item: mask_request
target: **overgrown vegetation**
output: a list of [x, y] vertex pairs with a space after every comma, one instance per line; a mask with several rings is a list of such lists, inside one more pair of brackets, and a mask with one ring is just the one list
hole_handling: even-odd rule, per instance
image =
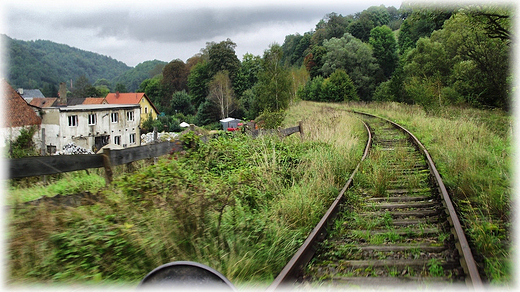
[[[351, 104], [321, 104], [302, 101], [287, 110], [282, 127], [290, 127], [303, 119], [304, 141], [294, 135], [282, 141], [275, 137], [266, 137], [255, 140], [242, 136], [226, 134], [202, 145], [195, 134], [185, 139], [194, 148], [185, 155], [174, 155], [152, 166], [138, 165], [139, 172], [133, 174], [120, 170], [115, 186], [102, 190], [106, 200], [96, 205], [69, 209], [39, 207], [28, 212], [13, 210], [9, 213], [8, 278], [10, 283], [33, 283], [38, 282], [67, 283], [81, 281], [108, 283], [119, 280], [134, 285], [155, 266], [177, 260], [192, 260], [204, 263], [220, 271], [234, 283], [245, 285], [258, 281], [270, 281], [280, 270], [333, 198], [361, 155], [363, 127], [344, 110], [352, 108], [390, 118], [411, 130], [424, 144], [435, 161], [460, 215], [483, 278], [493, 284], [510, 283], [512, 263], [511, 247], [512, 144], [512, 118], [502, 112], [450, 107], [428, 114], [419, 106], [409, 106], [395, 103]], [[91, 180], [80, 173], [45, 189], [47, 195], [64, 194], [87, 188], [93, 192], [104, 183], [101, 177]], [[43, 192], [44, 187], [30, 188], [20, 186], [10, 188], [8, 203], [20, 202], [22, 194]], [[117, 266], [101, 259], [106, 254]], [[354, 204], [360, 195], [349, 198]]]
[[41, 197], [51, 197], [57, 195], [66, 195], [79, 193], [85, 191], [96, 193], [102, 189], [106, 183], [103, 176], [96, 173], [101, 171], [91, 171], [88, 173], [84, 171], [76, 172], [64, 174], [59, 174], [51, 176], [46, 176], [44, 181], [39, 177], [18, 179], [11, 181], [11, 185], [9, 187], [9, 195], [6, 202], [9, 205], [15, 205], [19, 203], [35, 200]]
[[404, 126], [415, 134], [425, 146], [435, 162], [460, 216], [474, 256], [478, 262], [482, 277], [493, 284], [509, 283], [512, 279], [512, 176], [512, 117], [499, 110], [479, 110], [468, 108], [444, 107], [433, 113], [427, 113], [419, 106], [410, 106], [394, 103], [373, 103], [369, 104], [349, 104], [353, 108], [391, 119]]
[[20, 131], [18, 136], [12, 141], [8, 141], [9, 147], [7, 155], [8, 158], [19, 158], [31, 156], [34, 156], [38, 154], [36, 148], [33, 138], [35, 134], [38, 130], [38, 127], [32, 126], [28, 128], [22, 128]]
[[[510, 109], [513, 79], [510, 64], [512, 45], [514, 8], [509, 5], [423, 5], [406, 1], [399, 7], [372, 6], [360, 12], [344, 16], [335, 12], [329, 13], [309, 31], [303, 34], [287, 35], [282, 45], [274, 43], [267, 48], [262, 56], [244, 55], [241, 62], [235, 53], [236, 43], [229, 39], [218, 42], [208, 42], [206, 46], [185, 61], [172, 57], [172, 62], [146, 61], [130, 70], [120, 62], [109, 60], [113, 70], [104, 70], [105, 64], [99, 65], [100, 56], [85, 58], [86, 52], [71, 48], [66, 49], [82, 56], [74, 62], [84, 64], [97, 64], [85, 73], [63, 73], [62, 80], [75, 79], [73, 97], [98, 95], [103, 96], [110, 91], [144, 91], [163, 115], [160, 129], [171, 130], [178, 129], [177, 122], [188, 122], [211, 127], [221, 119], [230, 116], [246, 120], [254, 119], [263, 113], [283, 110], [298, 98], [313, 101], [375, 100], [420, 104], [426, 111], [435, 111], [446, 105], [460, 105], [482, 108]], [[58, 70], [46, 59], [65, 47], [46, 41], [22, 42], [6, 38], [12, 62], [9, 68], [9, 80], [14, 86], [40, 87], [47, 96], [56, 96], [56, 85], [42, 79], [44, 75], [54, 81]], [[114, 70], [123, 73], [117, 77], [113, 76], [96, 77], [100, 68], [112, 75]], [[69, 68], [70, 54], [55, 60], [67, 60], [59, 68]], [[39, 55], [45, 55], [45, 62], [37, 61]], [[19, 73], [25, 71], [34, 73], [28, 75]], [[29, 66], [26, 60], [34, 60]]]
[[[206, 264], [221, 272], [236, 285], [261, 285], [272, 280], [281, 270], [334, 199], [360, 157], [363, 145], [364, 128], [358, 120], [341, 111], [318, 105], [303, 103], [291, 112], [285, 121], [304, 119], [306, 135], [303, 140], [296, 134], [282, 140], [275, 136], [266, 136], [255, 139], [245, 135], [224, 133], [204, 144], [194, 135], [185, 139], [189, 149], [185, 154], [178, 153], [160, 160], [155, 165], [140, 167], [139, 172], [122, 174], [115, 180], [114, 185], [103, 190], [104, 200], [96, 205], [73, 208], [54, 208], [43, 206], [26, 209], [14, 209], [9, 213], [8, 282], [12, 284], [46, 283], [112, 283], [120, 281], [134, 285], [156, 266], [176, 260], [191, 260]], [[308, 111], [321, 113], [307, 117]], [[10, 197], [18, 194], [11, 190]]]
[[[316, 29], [301, 35], [288, 35], [283, 45], [272, 44], [262, 57], [246, 54], [240, 63], [235, 53], [236, 44], [228, 39], [219, 43], [211, 43], [185, 62], [177, 59], [165, 65], [159, 61], [149, 72], [149, 77], [140, 84], [138, 91], [145, 92], [165, 115], [158, 120], [145, 122], [148, 128], [159, 127], [175, 130], [181, 120], [216, 128], [224, 112], [246, 120], [261, 117], [268, 127], [289, 126], [304, 119], [304, 142], [295, 137], [281, 141], [274, 137], [253, 140], [242, 136], [224, 135], [203, 145], [195, 136], [189, 137], [192, 148], [186, 155], [177, 155], [118, 178], [116, 186], [103, 190], [106, 200], [97, 206], [74, 209], [48, 209], [43, 206], [25, 214], [21, 209], [10, 215], [9, 281], [127, 280], [135, 283], [154, 267], [171, 260], [190, 259], [209, 264], [236, 282], [270, 280], [291, 256], [360, 156], [359, 138], [363, 129], [357, 121], [346, 114], [344, 105], [298, 102], [298, 98], [319, 101], [387, 101], [368, 105], [349, 103], [351, 107], [369, 111], [393, 119], [411, 130], [425, 145], [435, 160], [460, 214], [484, 277], [492, 283], [510, 282], [511, 276], [511, 188], [512, 118], [501, 110], [510, 110], [512, 76], [509, 69], [513, 10], [506, 6], [433, 7], [404, 5], [399, 10], [393, 7], [375, 6], [353, 15], [329, 14], [316, 25]], [[220, 95], [209, 90], [224, 87]], [[122, 264], [116, 268], [112, 263], [117, 260]], [[466, 107], [493, 109], [479, 110]]]

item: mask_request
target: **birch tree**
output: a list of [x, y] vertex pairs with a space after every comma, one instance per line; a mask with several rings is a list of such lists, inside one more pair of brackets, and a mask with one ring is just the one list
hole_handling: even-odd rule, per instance
[[221, 119], [228, 117], [236, 108], [236, 101], [234, 95], [234, 93], [228, 71], [225, 70], [217, 72], [209, 84], [209, 93], [208, 100], [218, 107]]

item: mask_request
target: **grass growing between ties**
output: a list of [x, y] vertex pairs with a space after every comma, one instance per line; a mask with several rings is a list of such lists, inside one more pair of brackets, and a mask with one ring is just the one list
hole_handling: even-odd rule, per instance
[[[286, 126], [294, 126], [296, 121], [303, 120], [305, 136], [301, 138], [298, 134], [282, 139], [275, 136], [266, 136], [255, 139], [245, 135], [223, 134], [202, 144], [194, 135], [192, 146], [186, 153], [160, 158], [155, 165], [141, 165], [133, 172], [120, 172], [112, 185], [101, 190], [105, 199], [95, 205], [70, 208], [43, 206], [11, 210], [8, 214], [8, 253], [7, 282], [12, 285], [85, 283], [92, 284], [124, 283], [135, 286], [148, 272], [162, 264], [183, 260], [196, 261], [214, 268], [223, 274], [236, 286], [262, 286], [269, 283], [282, 269], [332, 202], [360, 159], [364, 146], [365, 134], [363, 125], [348, 113], [320, 105], [302, 102], [293, 106], [287, 116]], [[34, 189], [17, 190], [14, 186], [9, 190], [9, 201], [23, 192], [34, 193]], [[63, 184], [69, 186], [74, 180], [87, 180], [80, 174]], [[105, 183], [102, 179], [90, 185], [102, 187]], [[319, 115], [306, 115], [307, 112], [319, 112]], [[73, 192], [65, 187], [64, 193]]]
[[492, 111], [447, 107], [428, 113], [417, 106], [402, 105], [395, 103], [374, 103], [370, 104], [349, 104], [349, 108], [378, 115], [392, 120], [407, 128], [424, 144], [436, 164], [464, 226], [465, 232], [484, 279], [496, 285], [511, 283], [512, 277], [511, 229], [512, 181], [512, 117], [500, 111]]

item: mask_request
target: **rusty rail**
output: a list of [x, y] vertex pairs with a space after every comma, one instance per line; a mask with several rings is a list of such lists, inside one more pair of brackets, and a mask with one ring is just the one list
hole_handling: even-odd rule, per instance
[[[439, 173], [436, 168], [432, 159], [425, 147], [412, 133], [398, 124], [387, 119], [366, 113], [350, 111], [354, 113], [378, 118], [386, 121], [407, 134], [410, 140], [422, 153], [426, 158], [428, 166], [442, 197], [442, 201], [448, 217], [452, 232], [457, 242], [456, 247], [460, 256], [460, 263], [466, 275], [466, 285], [478, 290], [484, 287], [477, 268], [475, 261], [459, 220], [448, 193]], [[364, 154], [361, 160], [336, 199], [321, 220], [316, 226], [302, 245], [284, 268], [267, 289], [270, 292], [291, 284], [295, 279], [298, 273], [312, 258], [316, 251], [317, 243], [324, 238], [327, 226], [332, 222], [338, 212], [340, 204], [346, 191], [352, 184], [353, 178], [357, 171], [361, 163], [366, 157], [371, 146], [372, 140], [371, 132], [367, 124], [363, 122], [368, 132], [368, 139]]]
[[439, 173], [429, 153], [423, 144], [409, 131], [400, 125], [390, 120], [370, 114], [353, 111], [352, 112], [377, 118], [384, 120], [407, 134], [411, 138], [411, 142], [416, 145], [426, 158], [429, 169], [434, 177], [434, 181], [438, 188], [442, 196], [443, 202], [453, 234], [458, 242], [456, 246], [459, 252], [461, 265], [466, 275], [466, 285], [479, 290], [484, 287], [479, 273], [473, 256], [461, 224], [450, 197]]
[[273, 291], [290, 283], [290, 281], [296, 277], [296, 273], [302, 269], [312, 258], [316, 250], [316, 246], [317, 242], [323, 239], [326, 234], [326, 229], [338, 213], [340, 205], [343, 200], [346, 190], [352, 186], [353, 178], [357, 172], [362, 162], [367, 156], [372, 143], [372, 139], [371, 132], [367, 124], [363, 122], [368, 134], [367, 144], [366, 145], [363, 156], [346, 183], [326, 213], [310, 234], [302, 245], [284, 268], [267, 289], [267, 291]]

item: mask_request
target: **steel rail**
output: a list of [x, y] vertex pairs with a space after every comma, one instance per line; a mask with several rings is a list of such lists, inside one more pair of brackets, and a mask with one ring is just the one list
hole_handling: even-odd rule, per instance
[[268, 287], [266, 291], [273, 291], [289, 284], [291, 280], [296, 278], [298, 272], [304, 267], [305, 267], [312, 258], [316, 250], [318, 241], [322, 240], [326, 234], [326, 229], [330, 224], [337, 214], [345, 193], [352, 185], [353, 179], [361, 164], [367, 156], [372, 144], [372, 134], [367, 124], [363, 121], [362, 121], [367, 131], [368, 135], [367, 143], [362, 157], [346, 183], [334, 201], [320, 221], [311, 232], [303, 244], [275, 279], [272, 284]]
[[460, 256], [460, 263], [466, 274], [466, 285], [479, 290], [484, 287], [473, 256], [464, 232], [450, 197], [439, 173], [429, 153], [423, 144], [409, 131], [400, 125], [390, 120], [374, 115], [361, 112], [352, 111], [352, 112], [377, 118], [384, 120], [407, 134], [411, 138], [411, 142], [415, 144], [420, 149], [427, 160], [428, 165], [442, 196], [444, 205], [449, 219], [449, 222], [454, 232], [452, 232], [459, 244], [456, 245], [458, 251]]

